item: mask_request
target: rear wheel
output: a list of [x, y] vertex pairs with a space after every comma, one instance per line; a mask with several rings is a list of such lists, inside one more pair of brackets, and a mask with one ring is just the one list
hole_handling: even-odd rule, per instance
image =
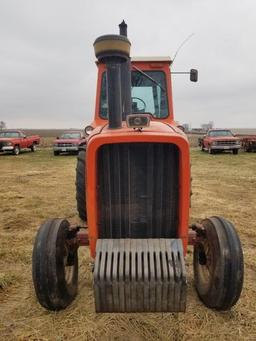
[[71, 246], [69, 240], [74, 237], [69, 229], [69, 224], [67, 220], [61, 219], [50, 219], [42, 224], [39, 230], [34, 244], [32, 262], [33, 281], [36, 294], [40, 304], [47, 309], [52, 310], [60, 310], [66, 308], [74, 299], [77, 293], [78, 273], [78, 263], [77, 248]]
[[13, 154], [15, 155], [19, 155], [20, 153], [20, 149], [18, 145], [15, 145], [13, 150]]
[[243, 284], [243, 255], [240, 241], [233, 225], [228, 221], [221, 217], [212, 217], [201, 222], [204, 228], [194, 247], [194, 268], [195, 284], [197, 292], [200, 298], [205, 305], [210, 308], [214, 308], [220, 310], [227, 310], [237, 303], [240, 296]]
[[86, 202], [86, 192], [85, 188], [86, 180], [86, 176], [85, 171], [86, 167], [85, 154], [85, 150], [81, 150], [83, 151], [80, 151], [77, 158], [76, 177], [76, 192], [77, 208], [79, 216], [83, 221], [87, 221]]
[[238, 149], [233, 149], [232, 151], [234, 155], [237, 155], [238, 153]]

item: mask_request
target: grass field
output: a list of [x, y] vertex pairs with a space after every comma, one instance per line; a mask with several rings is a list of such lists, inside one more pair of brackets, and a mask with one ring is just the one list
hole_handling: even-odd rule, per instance
[[193, 191], [191, 215], [191, 222], [216, 214], [223, 215], [234, 223], [239, 233], [243, 245], [245, 261], [245, 278], [244, 287], [240, 301], [230, 312], [218, 312], [210, 310], [203, 306], [197, 297], [193, 283], [192, 260], [192, 249], [190, 249], [186, 260], [188, 275], [188, 287], [187, 312], [176, 314], [95, 314], [93, 296], [89, 252], [83, 247], [79, 252], [80, 261], [79, 294], [73, 304], [66, 310], [56, 313], [46, 311], [36, 301], [33, 289], [31, 275], [31, 256], [33, 241], [39, 224], [49, 217], [66, 217], [72, 222], [79, 222], [76, 211], [75, 192], [75, 174], [76, 156], [53, 157], [51, 149], [45, 148], [33, 153], [23, 153], [16, 157], [12, 155], [0, 155], [0, 181], [1, 185], [0, 198], [1, 207], [0, 214], [0, 340], [40, 341], [51, 340], [197, 340], [256, 340], [256, 225], [254, 213], [256, 202], [256, 153], [241, 153], [236, 156], [229, 154], [209, 155], [192, 148], [192, 160]]

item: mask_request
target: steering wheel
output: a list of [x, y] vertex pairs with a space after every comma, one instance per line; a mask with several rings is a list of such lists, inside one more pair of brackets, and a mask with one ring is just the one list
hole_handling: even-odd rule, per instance
[[143, 108], [141, 109], [137, 109], [140, 111], [145, 112], [146, 106], [146, 105], [145, 101], [140, 98], [136, 97], [131, 97], [131, 98], [133, 102], [133, 99], [140, 101], [143, 105]]

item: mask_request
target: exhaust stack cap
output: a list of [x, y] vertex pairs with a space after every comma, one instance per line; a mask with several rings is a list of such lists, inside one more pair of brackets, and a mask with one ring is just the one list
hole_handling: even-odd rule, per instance
[[101, 62], [105, 63], [112, 60], [113, 59], [121, 63], [126, 61], [130, 56], [130, 48], [131, 44], [127, 37], [119, 35], [104, 35], [97, 38], [94, 43], [94, 47], [96, 58]]

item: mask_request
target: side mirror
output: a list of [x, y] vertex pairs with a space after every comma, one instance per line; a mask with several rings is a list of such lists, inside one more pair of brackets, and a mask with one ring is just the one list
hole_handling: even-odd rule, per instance
[[86, 139], [86, 137], [84, 136], [82, 136], [82, 139]]
[[27, 138], [25, 134], [23, 137], [23, 139], [26, 139]]
[[191, 69], [190, 72], [190, 81], [195, 82], [199, 81], [198, 80], [198, 70], [194, 69]]

